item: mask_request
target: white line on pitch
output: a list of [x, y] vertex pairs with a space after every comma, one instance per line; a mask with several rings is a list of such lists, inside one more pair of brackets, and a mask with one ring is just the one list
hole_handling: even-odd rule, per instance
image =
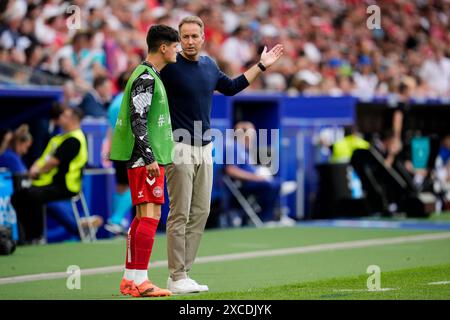
[[427, 284], [429, 285], [441, 285], [450, 284], [450, 281], [439, 281], [437, 282], [431, 282]]
[[379, 289], [359, 289], [333, 289], [334, 292], [383, 292], [388, 291], [397, 290], [399, 289], [393, 288], [381, 288]]

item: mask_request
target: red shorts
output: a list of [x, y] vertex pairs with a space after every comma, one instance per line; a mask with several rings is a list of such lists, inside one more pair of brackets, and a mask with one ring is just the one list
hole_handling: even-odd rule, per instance
[[151, 178], [148, 174], [145, 166], [142, 167], [128, 169], [128, 177], [132, 200], [132, 204], [135, 206], [144, 203], [164, 204], [164, 167], [160, 165], [160, 176]]

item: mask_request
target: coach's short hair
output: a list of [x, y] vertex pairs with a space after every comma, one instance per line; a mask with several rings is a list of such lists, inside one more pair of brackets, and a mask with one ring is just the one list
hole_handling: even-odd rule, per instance
[[201, 30], [201, 33], [204, 34], [204, 24], [200, 17], [196, 16], [188, 16], [184, 18], [183, 18], [179, 24], [178, 29], [180, 31], [183, 24], [190, 23], [194, 23], [200, 26]]
[[168, 44], [180, 41], [179, 35], [177, 31], [171, 27], [164, 25], [153, 25], [149, 30], [147, 34], [146, 40], [148, 48], [148, 52], [155, 53], [158, 51], [159, 47], [163, 44]]

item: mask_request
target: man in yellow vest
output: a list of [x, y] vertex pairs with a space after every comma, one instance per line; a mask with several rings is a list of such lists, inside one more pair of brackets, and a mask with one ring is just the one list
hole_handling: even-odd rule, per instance
[[88, 155], [86, 139], [80, 127], [80, 123], [84, 113], [79, 108], [64, 108], [57, 121], [57, 123], [63, 131], [63, 133], [51, 138], [40, 158], [36, 160], [30, 169], [29, 174], [32, 180], [32, 187], [20, 190], [13, 195], [12, 202], [16, 210], [19, 224], [21, 225], [21, 243], [33, 243], [42, 241], [43, 231], [44, 227], [43, 222], [43, 204], [53, 201], [68, 199], [79, 193], [81, 189], [82, 177], [82, 171], [88, 159]]
[[370, 148], [370, 143], [362, 138], [356, 126], [348, 126], [344, 128], [344, 137], [333, 144], [332, 162], [349, 162], [352, 156], [354, 151], [358, 149], [364, 149], [366, 150]]

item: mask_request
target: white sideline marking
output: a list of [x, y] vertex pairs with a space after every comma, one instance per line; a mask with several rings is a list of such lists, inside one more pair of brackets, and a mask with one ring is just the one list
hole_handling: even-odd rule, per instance
[[370, 290], [368, 289], [333, 289], [334, 292], [381, 292], [388, 291], [399, 290], [395, 288], [381, 288], [379, 289]]
[[450, 281], [440, 281], [438, 282], [431, 282], [427, 284], [429, 285], [441, 285], [450, 284]]
[[[450, 232], [437, 233], [407, 236], [379, 239], [372, 239], [351, 241], [313, 245], [298, 247], [255, 251], [239, 253], [210, 256], [198, 257], [195, 262], [197, 264], [209, 263], [213, 262], [232, 261], [256, 258], [278, 256], [316, 252], [331, 250], [340, 250], [371, 247], [375, 246], [421, 242], [448, 239], [450, 239]], [[64, 278], [68, 276], [66, 272], [58, 272], [34, 274], [0, 278], [0, 285], [43, 280], [50, 280]], [[118, 265], [114, 266], [102, 267], [95, 268], [81, 269], [81, 276], [120, 272], [124, 270], [124, 265]], [[150, 268], [167, 267], [167, 260], [163, 260], [150, 263]]]

